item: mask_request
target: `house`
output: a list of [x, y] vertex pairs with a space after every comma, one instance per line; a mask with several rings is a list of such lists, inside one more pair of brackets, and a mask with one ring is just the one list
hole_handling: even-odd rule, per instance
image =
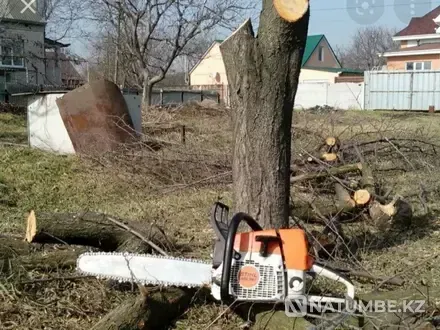
[[[301, 73], [299, 79], [300, 83], [313, 82], [324, 82], [328, 83], [347, 82], [363, 82], [363, 72], [359, 70], [353, 70], [342, 68], [332, 48], [324, 35], [312, 35], [307, 37], [306, 45], [303, 56]], [[195, 89], [209, 89], [216, 90], [220, 93], [220, 97], [228, 104], [229, 100], [227, 75], [220, 50], [220, 45], [224, 40], [215, 40], [201, 58], [189, 72], [190, 80], [190, 86]]]
[[311, 83], [316, 82], [320, 83], [325, 82], [329, 83], [348, 82], [363, 82], [363, 71], [344, 68], [341, 65], [327, 39], [324, 35], [312, 35], [307, 37], [306, 45], [303, 56], [302, 62], [302, 66], [299, 79], [299, 83]]
[[70, 45], [58, 42], [45, 37], [45, 28], [46, 24], [40, 12], [45, 0], [28, 1], [8, 0], [0, 0], [0, 91], [8, 90], [9, 93], [24, 92], [41, 85], [62, 86], [77, 85], [84, 81], [74, 69], [72, 70], [70, 61], [63, 55], [63, 50]]
[[63, 51], [63, 48], [67, 47], [70, 45], [62, 44], [50, 39], [50, 44], [46, 43], [46, 56], [45, 60], [47, 76], [46, 77], [49, 85], [63, 86], [64, 88], [73, 89], [82, 85], [87, 81], [84, 78], [78, 71], [74, 60]]
[[14, 83], [19, 84], [32, 84], [37, 85], [43, 83], [45, 74], [44, 57], [44, 39], [45, 23], [41, 16], [36, 9], [36, 3], [34, 2], [27, 7], [22, 1], [12, 0], [0, 0], [0, 80], [1, 90], [8, 84]]
[[400, 44], [399, 50], [388, 52], [381, 55], [387, 58], [386, 69], [391, 70], [440, 70], [440, 5], [428, 13], [421, 17], [413, 17], [407, 26], [396, 34], [392, 39]]

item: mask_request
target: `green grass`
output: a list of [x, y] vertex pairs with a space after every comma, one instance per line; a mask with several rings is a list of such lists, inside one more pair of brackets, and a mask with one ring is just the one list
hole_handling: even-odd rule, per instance
[[[230, 122], [228, 114], [197, 110], [163, 114], [156, 122], [188, 126], [186, 145], [179, 145], [180, 133], [163, 133], [158, 138], [172, 142], [177, 145], [154, 154], [122, 155], [109, 155], [100, 159], [73, 156], [63, 156], [29, 148], [0, 143], [0, 232], [24, 235], [26, 214], [31, 210], [39, 212], [63, 212], [89, 210], [107, 213], [127, 219], [139, 220], [160, 225], [169, 236], [188, 247], [183, 253], [188, 257], [208, 259], [211, 252], [213, 235], [208, 219], [211, 206], [219, 198], [232, 206], [231, 186], [226, 180], [216, 179], [194, 185], [190, 183], [228, 171], [232, 154]], [[374, 274], [387, 276], [399, 274], [407, 280], [407, 286], [415, 286], [422, 278], [434, 286], [440, 286], [440, 274], [434, 258], [440, 251], [440, 239], [438, 194], [434, 191], [430, 194], [432, 213], [428, 222], [422, 222], [407, 232], [395, 234], [395, 237], [382, 237], [375, 232], [378, 249], [367, 245], [356, 254], [360, 265]], [[310, 113], [295, 111], [294, 126], [317, 132], [324, 136], [337, 135], [344, 141], [366, 141], [383, 136], [401, 138], [424, 138], [435, 144], [440, 141], [440, 115], [407, 113], [350, 111], [331, 113]], [[397, 154], [388, 159], [375, 159], [374, 155], [368, 159], [376, 166], [402, 166], [409, 172], [387, 172], [381, 174], [381, 180], [403, 195], [416, 191], [422, 181], [428, 189], [434, 189], [440, 179], [440, 166], [436, 157], [412, 154], [410, 159], [417, 167], [416, 172]], [[108, 309], [115, 306], [125, 295], [100, 287], [89, 296], [72, 298], [75, 308], [111, 297], [111, 306], [106, 304], [104, 309], [85, 317], [79, 313], [69, 318], [59, 312], [68, 310], [69, 303], [59, 310], [33, 305], [35, 315], [40, 315], [39, 323], [57, 328], [57, 322], [68, 322], [66, 329], [86, 329]], [[224, 310], [221, 306], [209, 304], [191, 309], [177, 324], [178, 329], [198, 329], [206, 327]], [[0, 141], [21, 144], [27, 142], [25, 117], [0, 113]], [[295, 158], [305, 149], [309, 150], [318, 140], [314, 138], [294, 128], [295, 136], [292, 153]], [[241, 323], [235, 318], [224, 317], [214, 326], [235, 329]], [[83, 296], [94, 287], [85, 284], [74, 289]], [[421, 213], [421, 207], [416, 195], [411, 200], [418, 217]], [[373, 286], [365, 283], [356, 283], [362, 292], [369, 292]], [[64, 296], [58, 287], [50, 287], [59, 295]], [[353, 232], [360, 231], [359, 227], [353, 227]], [[150, 116], [148, 122], [155, 122]]]

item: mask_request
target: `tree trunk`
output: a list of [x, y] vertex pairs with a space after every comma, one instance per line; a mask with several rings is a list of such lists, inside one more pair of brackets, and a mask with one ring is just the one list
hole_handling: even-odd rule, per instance
[[303, 17], [294, 23], [290, 23], [282, 19], [276, 11], [271, 0], [264, 0], [260, 20], [258, 38], [256, 38], [250, 20], [241, 25], [220, 47], [225, 65], [229, 84], [233, 111], [234, 150], [233, 169], [235, 204], [237, 211], [247, 212], [265, 227], [279, 228], [288, 226], [290, 185], [291, 133], [293, 107], [308, 29], [309, 13], [308, 9]]
[[142, 101], [142, 109], [145, 113], [149, 109], [152, 103], [153, 86], [155, 85], [151, 84], [147, 76], [144, 80], [143, 86]]

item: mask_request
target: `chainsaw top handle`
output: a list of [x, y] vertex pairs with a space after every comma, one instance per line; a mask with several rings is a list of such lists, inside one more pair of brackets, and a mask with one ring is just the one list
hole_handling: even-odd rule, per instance
[[245, 213], [241, 212], [234, 215], [229, 225], [227, 239], [226, 238], [225, 250], [223, 258], [223, 264], [221, 282], [221, 299], [225, 301], [229, 300], [229, 293], [230, 275], [232, 260], [234, 252], [233, 248], [234, 246], [234, 240], [239, 226], [242, 221], [245, 221], [253, 231], [261, 231], [264, 229], [251, 216]]

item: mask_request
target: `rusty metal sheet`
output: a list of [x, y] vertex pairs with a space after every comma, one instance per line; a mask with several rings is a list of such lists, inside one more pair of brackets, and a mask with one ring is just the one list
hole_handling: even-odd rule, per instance
[[107, 80], [98, 80], [82, 86], [66, 94], [61, 98], [56, 101], [62, 118], [73, 145], [76, 153], [99, 153], [113, 151], [119, 146], [124, 143], [132, 141], [136, 135], [131, 117], [121, 91], [114, 83]]

